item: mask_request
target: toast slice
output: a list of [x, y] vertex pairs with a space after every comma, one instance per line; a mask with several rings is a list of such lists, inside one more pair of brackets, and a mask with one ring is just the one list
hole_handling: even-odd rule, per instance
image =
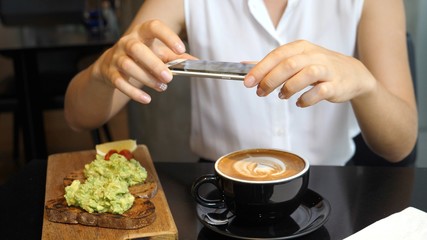
[[[122, 214], [100, 213], [90, 213], [79, 207], [69, 206], [63, 196], [47, 201], [45, 207], [47, 215], [49, 221], [53, 222], [84, 225], [120, 229], [137, 229], [152, 224], [156, 218], [154, 203], [148, 200], [155, 196], [157, 192], [157, 184], [152, 175], [148, 173], [147, 178], [143, 183], [129, 187], [129, 192], [135, 196], [135, 200], [131, 208]], [[71, 172], [64, 177], [63, 182], [64, 187], [69, 186], [75, 180], [79, 180], [82, 184], [86, 178], [83, 169]]]
[[138, 229], [149, 225], [155, 221], [156, 217], [154, 204], [149, 200], [141, 198], [135, 198], [135, 201], [133, 205], [129, 210], [122, 214], [98, 213], [89, 213], [78, 207], [68, 206], [65, 198], [62, 197], [50, 200], [47, 202], [45, 207], [47, 215], [49, 221], [61, 223], [76, 224], [91, 226], [120, 229]]

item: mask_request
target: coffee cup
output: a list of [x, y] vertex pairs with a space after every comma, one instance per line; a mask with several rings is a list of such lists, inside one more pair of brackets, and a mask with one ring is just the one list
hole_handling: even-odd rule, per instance
[[[275, 149], [246, 149], [227, 154], [219, 158], [215, 164], [215, 173], [204, 175], [195, 180], [192, 186], [191, 191], [192, 195], [196, 202], [203, 206], [211, 208], [226, 208], [234, 214], [238, 218], [256, 222], [271, 221], [287, 217], [295, 211], [301, 203], [302, 197], [307, 189], [309, 178], [309, 165], [308, 161], [293, 153]], [[219, 192], [219, 199], [207, 199], [201, 192], [199, 187], [206, 184], [213, 184]]]

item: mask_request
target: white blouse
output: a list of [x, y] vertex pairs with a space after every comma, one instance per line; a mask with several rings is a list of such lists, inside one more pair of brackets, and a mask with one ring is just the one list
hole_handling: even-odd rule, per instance
[[[352, 138], [360, 132], [358, 125], [349, 102], [336, 104], [324, 101], [307, 108], [296, 107], [296, 101], [302, 92], [287, 100], [278, 99], [278, 89], [266, 97], [257, 97], [255, 88], [246, 88], [241, 81], [194, 78], [192, 82], [192, 129], [190, 142], [192, 150], [201, 157], [214, 160], [226, 153], [245, 148], [276, 148], [293, 152], [308, 160], [312, 165], [342, 165], [351, 158], [355, 150]], [[296, 40], [303, 39], [344, 54], [354, 56], [357, 31], [364, 0], [289, 0], [288, 5], [277, 27], [273, 26], [263, 0], [185, 0], [185, 14], [190, 53], [201, 59], [238, 62], [247, 60], [254, 61], [261, 59], [272, 50], [279, 46]]]

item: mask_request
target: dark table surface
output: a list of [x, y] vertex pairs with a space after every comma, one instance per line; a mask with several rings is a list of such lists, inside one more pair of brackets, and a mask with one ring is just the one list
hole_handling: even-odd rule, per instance
[[[328, 220], [324, 226], [300, 239], [342, 239], [382, 218], [411, 206], [427, 212], [427, 168], [411, 168], [363, 167], [349, 166], [345, 167], [331, 166], [311, 166], [309, 188], [318, 193], [329, 201], [332, 209]], [[39, 160], [30, 162], [0, 188], [0, 239], [40, 239], [42, 229], [46, 166], [46, 161]], [[195, 178], [201, 175], [213, 172], [213, 163], [155, 163], [156, 168], [179, 232], [179, 239], [223, 239], [223, 237], [206, 228], [199, 222], [195, 209], [196, 205], [190, 194], [190, 187]]]

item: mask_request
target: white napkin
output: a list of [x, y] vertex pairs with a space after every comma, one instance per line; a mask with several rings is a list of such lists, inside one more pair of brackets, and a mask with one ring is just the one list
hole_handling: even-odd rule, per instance
[[396, 240], [427, 240], [427, 213], [420, 210], [412, 207], [408, 207], [400, 212], [395, 213], [368, 226], [345, 239], [346, 240], [360, 240], [371, 239], [380, 240], [384, 239], [391, 240], [397, 239]]

